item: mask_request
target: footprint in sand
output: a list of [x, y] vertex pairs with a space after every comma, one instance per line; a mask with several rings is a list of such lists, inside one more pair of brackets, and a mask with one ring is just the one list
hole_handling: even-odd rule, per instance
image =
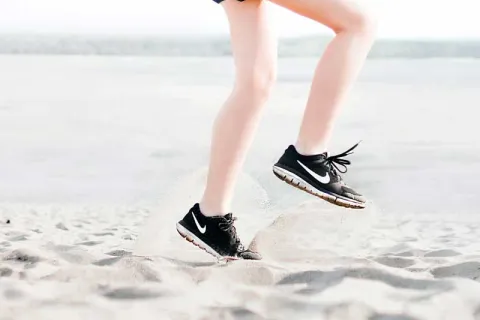
[[8, 241], [2, 241], [4, 242], [0, 242], [0, 247], [2, 247], [6, 248], [11, 246], [11, 243]]
[[68, 231], [69, 229], [62, 223], [57, 223], [56, 226], [56, 228], [61, 230]]
[[461, 255], [462, 254], [454, 250], [447, 249], [443, 249], [441, 250], [437, 250], [429, 252], [425, 254], [425, 257], [452, 257]]
[[127, 287], [123, 288], [119, 288], [107, 290], [102, 293], [102, 295], [108, 298], [118, 300], [126, 300], [141, 299], [141, 300], [158, 298], [165, 295], [164, 293], [157, 291], [150, 290], [132, 287]]
[[28, 237], [25, 235], [18, 235], [8, 238], [8, 241], [16, 242], [28, 240]]
[[86, 241], [82, 242], [76, 244], [78, 245], [87, 246], [95, 246], [100, 244], [104, 242], [101, 241]]
[[21, 262], [29, 264], [33, 264], [43, 260], [40, 256], [36, 254], [25, 249], [17, 249], [17, 250], [10, 251], [12, 252], [6, 254], [3, 259], [5, 261], [14, 261]]
[[106, 253], [106, 255], [114, 256], [119, 257], [127, 256], [131, 256], [132, 254], [131, 252], [123, 250], [116, 250]]
[[413, 259], [410, 259], [401, 257], [389, 256], [383, 256], [385, 257], [380, 257], [373, 259], [375, 261], [383, 265], [384, 265], [395, 268], [406, 268], [411, 266], [415, 264], [417, 262]]
[[1, 269], [0, 267], [0, 277], [8, 277], [12, 275], [13, 274], [13, 270], [11, 269], [6, 267], [2, 267]]
[[388, 314], [382, 313], [384, 314], [376, 314], [370, 317], [369, 320], [417, 320], [418, 318], [411, 317], [409, 316], [392, 314]]
[[421, 279], [412, 279], [397, 275], [383, 270], [371, 268], [340, 268], [334, 271], [319, 271], [315, 270], [293, 273], [288, 275], [278, 282], [277, 285], [305, 284], [307, 287], [299, 290], [298, 293], [305, 294], [316, 294], [336, 285], [348, 278], [377, 281], [382, 282], [390, 286], [403, 289], [426, 290], [432, 290], [445, 291], [451, 289], [451, 283]]
[[480, 279], [480, 262], [475, 261], [471, 261], [448, 266], [440, 267], [432, 269], [431, 272], [435, 278], [460, 277], [466, 278], [479, 281]]
[[393, 256], [404, 257], [424, 257], [425, 255], [425, 251], [416, 249], [417, 250], [408, 250], [392, 254]]
[[116, 257], [112, 258], [108, 258], [102, 259], [92, 263], [93, 265], [102, 266], [109, 266], [113, 265], [122, 259], [122, 257]]
[[99, 236], [97, 237], [108, 236], [114, 236], [114, 233], [110, 232], [101, 232], [99, 233], [94, 233], [93, 236]]
[[3, 296], [8, 300], [13, 300], [18, 299], [24, 296], [23, 292], [13, 288], [7, 288], [7, 289], [3, 291]]
[[218, 307], [211, 309], [211, 313], [208, 315], [213, 319], [226, 319], [247, 320], [263, 320], [267, 319], [245, 308], [237, 307]]

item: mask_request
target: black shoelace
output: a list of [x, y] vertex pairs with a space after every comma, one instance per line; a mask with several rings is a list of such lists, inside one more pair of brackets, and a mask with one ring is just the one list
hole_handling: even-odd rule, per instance
[[240, 251], [245, 251], [245, 249], [240, 240], [237, 233], [235, 228], [234, 223], [237, 218], [230, 216], [228, 217], [224, 217], [222, 221], [219, 224], [219, 228], [224, 231], [226, 232], [234, 239], [237, 251], [242, 252]]
[[[346, 151], [342, 153], [336, 155], [330, 156], [325, 159], [325, 162], [334, 174], [338, 176], [338, 172], [342, 173], [346, 173], [348, 169], [347, 166], [351, 164], [351, 162], [343, 158], [353, 153], [352, 151], [360, 144], [358, 143]], [[338, 167], [341, 166], [342, 170]]]

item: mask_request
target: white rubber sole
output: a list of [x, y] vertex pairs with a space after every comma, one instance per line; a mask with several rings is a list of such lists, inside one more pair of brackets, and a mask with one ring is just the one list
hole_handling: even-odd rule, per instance
[[238, 260], [238, 258], [233, 257], [223, 256], [221, 255], [212, 248], [205, 243], [183, 226], [179, 223], [177, 223], [176, 226], [177, 232], [185, 239], [196, 246], [205, 251], [216, 258], [219, 262]]
[[315, 188], [307, 182], [298, 176], [282, 168], [277, 166], [273, 166], [273, 172], [278, 178], [295, 187], [336, 205], [348, 208], [359, 209], [365, 209], [365, 204], [360, 202], [356, 202], [351, 200], [347, 200], [321, 191]]

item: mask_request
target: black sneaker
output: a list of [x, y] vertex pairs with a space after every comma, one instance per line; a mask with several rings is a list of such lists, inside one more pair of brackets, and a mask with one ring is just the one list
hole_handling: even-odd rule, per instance
[[178, 222], [176, 226], [178, 233], [188, 241], [199, 247], [214, 256], [220, 260], [234, 260], [239, 259], [258, 260], [262, 259], [261, 255], [245, 248], [238, 237], [234, 224], [235, 219], [231, 213], [224, 216], [220, 216], [208, 217], [203, 215], [200, 210], [198, 202], [190, 210], [183, 219]]
[[[339, 173], [346, 173], [350, 161], [342, 158], [352, 153], [352, 152], [358, 145], [357, 144], [343, 153], [334, 156], [330, 156], [326, 153], [309, 156], [305, 156], [298, 153], [293, 145], [289, 146], [286, 150], [284, 154], [273, 167], [274, 174], [280, 179], [295, 187], [310, 193], [334, 204], [345, 207], [361, 209], [365, 207], [365, 198], [344, 183]], [[337, 166], [341, 166], [344, 170], [343, 171]]]

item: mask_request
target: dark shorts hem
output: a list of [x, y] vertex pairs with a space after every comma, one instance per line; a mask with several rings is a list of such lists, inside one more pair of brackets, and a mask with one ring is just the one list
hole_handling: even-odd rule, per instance
[[[225, 0], [213, 0], [214, 2], [219, 3], [223, 2]], [[238, 0], [236, 1], [242, 2], [245, 0]]]

